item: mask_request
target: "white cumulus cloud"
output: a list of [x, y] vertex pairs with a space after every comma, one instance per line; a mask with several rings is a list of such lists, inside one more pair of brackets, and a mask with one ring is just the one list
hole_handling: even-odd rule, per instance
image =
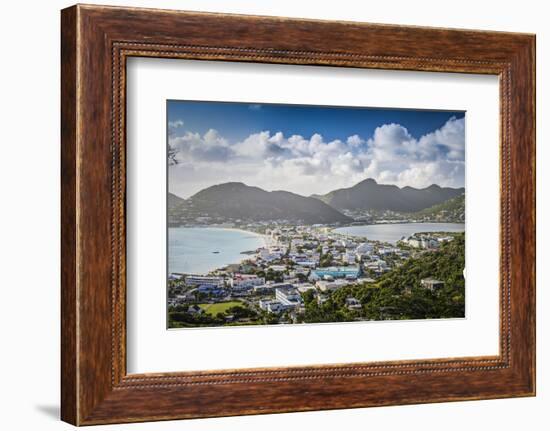
[[318, 132], [309, 137], [297, 135], [286, 136], [281, 132], [264, 131], [251, 134], [238, 142], [231, 142], [213, 128], [203, 135], [189, 131], [169, 138], [170, 146], [177, 151], [177, 164], [170, 167], [170, 190], [186, 198], [207, 186], [230, 181], [240, 181], [269, 190], [286, 190], [305, 195], [327, 192], [336, 188], [351, 186], [366, 178], [373, 178], [380, 183], [395, 184], [399, 186], [426, 187], [434, 183], [443, 186], [460, 187], [464, 186], [465, 120], [452, 117], [442, 127], [415, 139], [403, 125], [392, 123], [378, 126], [371, 137], [363, 137], [355, 135], [327, 141]]

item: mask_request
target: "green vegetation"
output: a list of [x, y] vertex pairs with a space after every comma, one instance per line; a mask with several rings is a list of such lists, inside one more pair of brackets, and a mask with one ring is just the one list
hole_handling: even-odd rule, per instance
[[450, 199], [444, 202], [425, 209], [417, 213], [420, 214], [426, 214], [443, 211], [456, 211], [458, 210], [464, 213], [465, 203], [465, 195], [461, 193], [461, 195]]
[[321, 255], [319, 265], [319, 267], [330, 267], [333, 262], [333, 257], [331, 253], [329, 253]]
[[432, 206], [464, 193], [464, 188], [454, 189], [455, 188], [440, 187], [435, 184], [423, 189], [418, 189], [411, 187], [406, 187], [400, 188], [394, 185], [382, 184], [378, 184], [373, 178], [368, 178], [348, 188], [334, 190], [322, 196], [316, 195], [313, 196], [321, 200], [334, 208], [341, 210], [387, 210], [412, 213]]
[[206, 313], [200, 314], [192, 314], [187, 312], [188, 306], [178, 306], [169, 308], [168, 319], [168, 327], [171, 328], [196, 327], [203, 326], [218, 326], [224, 324], [224, 320], [215, 318]]
[[240, 220], [249, 222], [282, 219], [308, 224], [325, 223], [349, 223], [353, 220], [320, 200], [284, 191], [275, 191], [269, 192], [257, 187], [251, 187], [239, 182], [230, 182], [212, 186], [200, 191], [187, 200], [177, 200], [175, 195], [170, 196], [168, 212], [170, 225], [172, 226], [196, 223], [196, 218], [208, 214], [208, 223], [222, 223], [231, 220]]
[[206, 313], [212, 316], [216, 316], [219, 313], [224, 313], [230, 308], [242, 305], [242, 302], [238, 301], [227, 301], [229, 302], [209, 303], [198, 304], [204, 311]]
[[261, 311], [257, 311], [251, 308], [245, 302], [237, 301], [228, 301], [220, 303], [206, 303], [196, 304], [204, 311], [201, 313], [195, 313], [189, 312], [189, 307], [194, 304], [179, 305], [174, 307], [170, 307], [168, 311], [169, 322], [168, 323], [168, 328], [199, 327], [223, 326], [240, 325], [253, 325], [278, 323], [280, 317]]
[[[465, 266], [465, 237], [463, 233], [455, 235], [454, 241], [442, 244], [441, 250], [424, 253], [418, 257], [407, 261], [400, 267], [382, 276], [377, 283], [379, 289], [373, 293], [365, 307], [365, 317], [372, 319], [415, 319], [438, 318], [465, 317], [465, 284], [463, 274], [463, 270]], [[435, 291], [431, 291], [422, 287], [419, 280], [431, 277], [444, 282], [444, 287]]]
[[[337, 322], [359, 320], [393, 320], [465, 317], [465, 287], [463, 272], [465, 263], [464, 254], [465, 235], [456, 233], [453, 240], [443, 244], [440, 250], [427, 252], [408, 260], [404, 264], [381, 276], [376, 282], [355, 286], [343, 287], [328, 295], [325, 302], [320, 305], [311, 292], [304, 294], [305, 314], [301, 320], [308, 323], [325, 322]], [[421, 280], [432, 277], [444, 282], [444, 287], [436, 291], [432, 291], [421, 286]], [[345, 302], [348, 297], [355, 298], [362, 303], [362, 308], [357, 310], [348, 310]]]
[[[403, 320], [465, 317], [465, 283], [463, 275], [465, 264], [465, 233], [445, 233], [451, 240], [440, 244], [439, 248], [431, 250], [414, 249], [404, 261], [397, 252], [388, 253], [383, 257], [391, 269], [383, 274], [365, 271], [363, 276], [371, 276], [372, 281], [349, 285], [324, 293], [317, 290], [309, 290], [302, 293], [303, 306], [277, 313], [270, 313], [257, 306], [259, 299], [268, 297], [265, 293], [252, 293], [247, 297], [215, 303], [222, 298], [215, 298], [205, 293], [192, 295], [185, 303], [169, 307], [169, 328], [297, 323], [343, 322], [373, 320]], [[257, 273], [269, 280], [283, 281], [283, 274], [288, 274], [293, 264], [284, 257], [270, 264], [284, 264], [288, 269], [283, 273], [267, 269]], [[331, 265], [333, 257], [330, 252], [322, 255], [320, 267]], [[435, 279], [443, 284], [432, 286], [433, 290], [422, 284], [423, 279]], [[177, 283], [173, 282], [168, 287], [173, 290], [179, 289]], [[299, 279], [305, 282], [306, 276], [300, 273]], [[244, 270], [246, 265], [241, 264], [240, 269]]]
[[450, 222], [464, 222], [465, 206], [465, 195], [461, 194], [444, 202], [435, 205], [412, 214], [412, 218], [417, 218], [433, 220], [438, 220]]
[[280, 272], [276, 272], [269, 268], [268, 269], [265, 273], [265, 279], [266, 281], [270, 281], [277, 282], [278, 283], [283, 281], [283, 276]]

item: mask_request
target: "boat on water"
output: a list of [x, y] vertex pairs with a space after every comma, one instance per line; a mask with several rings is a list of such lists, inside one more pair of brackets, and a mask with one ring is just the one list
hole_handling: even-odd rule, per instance
[[221, 252], [219, 251], [214, 251], [211, 253], [215, 254], [219, 254]]

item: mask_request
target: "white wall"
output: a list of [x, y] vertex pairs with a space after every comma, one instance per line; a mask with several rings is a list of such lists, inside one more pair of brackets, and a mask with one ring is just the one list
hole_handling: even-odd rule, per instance
[[[0, 422], [3, 429], [70, 429], [58, 420], [59, 364], [59, 10], [72, 3], [58, 0], [38, 1], [3, 2], [1, 19], [2, 61], [0, 85], [1, 118], [0, 125], [0, 167], [2, 203], [0, 230], [0, 284], [3, 296], [0, 306], [2, 342], [0, 394], [3, 407]], [[549, 200], [550, 171], [542, 168], [550, 162], [550, 150], [542, 143], [549, 140], [550, 127], [542, 120], [550, 116], [550, 103], [548, 99], [550, 36], [544, 2], [535, 0], [486, 2], [466, 0], [459, 2], [389, 0], [368, 3], [350, 0], [323, 2], [288, 0], [191, 0], [185, 1], [151, 0], [109, 1], [100, 3], [138, 6], [375, 22], [528, 32], [537, 33], [538, 145], [538, 346], [538, 397], [533, 398], [274, 415], [129, 425], [98, 428], [162, 430], [176, 429], [203, 430], [313, 429], [324, 430], [346, 427], [378, 429], [437, 430], [461, 430], [488, 427], [502, 431], [522, 429], [543, 430], [550, 424], [549, 319], [543, 312], [550, 304], [549, 296], [542, 288], [550, 282], [550, 272], [542, 264], [550, 258], [548, 248], [543, 245], [550, 241], [550, 230], [541, 222], [550, 216]]]

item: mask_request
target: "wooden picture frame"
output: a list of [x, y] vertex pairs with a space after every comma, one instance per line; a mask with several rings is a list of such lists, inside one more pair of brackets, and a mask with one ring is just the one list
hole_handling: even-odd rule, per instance
[[[61, 419], [75, 425], [82, 425], [360, 407], [527, 396], [535, 395], [535, 35], [522, 34], [232, 15], [79, 5], [62, 10], [61, 42], [62, 56], [62, 151], [62, 232]], [[492, 357], [470, 357], [298, 367], [128, 375], [126, 371], [125, 280], [125, 123], [126, 59], [132, 56], [330, 66], [400, 70], [453, 72], [499, 75], [500, 81], [501, 212], [500, 289], [500, 355]]]

